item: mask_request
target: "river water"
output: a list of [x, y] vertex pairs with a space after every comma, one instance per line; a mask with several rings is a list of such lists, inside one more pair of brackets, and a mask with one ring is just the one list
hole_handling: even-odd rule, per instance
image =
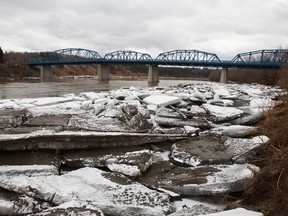
[[[65, 94], [73, 93], [78, 94], [84, 92], [93, 92], [108, 91], [112, 89], [118, 89], [122, 87], [134, 86], [144, 88], [149, 86], [147, 80], [112, 80], [103, 82], [93, 78], [81, 78], [75, 79], [54, 79], [49, 81], [33, 80], [19, 80], [15, 81], [4, 80], [0, 80], [0, 99], [21, 98], [27, 98], [48, 97], [61, 96]], [[192, 80], [160, 80], [158, 86], [169, 86], [176, 85], [179, 83], [196, 82]]]

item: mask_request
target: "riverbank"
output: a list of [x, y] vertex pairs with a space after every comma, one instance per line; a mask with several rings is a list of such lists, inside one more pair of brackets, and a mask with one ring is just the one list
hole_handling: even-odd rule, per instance
[[[0, 139], [3, 155], [1, 176], [2, 182], [0, 186], [6, 190], [16, 192], [14, 200], [4, 196], [1, 209], [18, 209], [13, 215], [24, 211], [23, 202], [26, 203], [25, 212], [31, 214], [42, 215], [46, 212], [80, 209], [84, 211], [101, 211], [110, 216], [109, 208], [121, 215], [137, 211], [137, 215], [166, 215], [199, 214], [223, 211], [224, 205], [223, 196], [235, 192], [242, 193], [249, 180], [260, 168], [250, 163], [260, 147], [270, 139], [257, 128], [257, 123], [269, 108], [277, 104], [274, 99], [281, 94], [281, 90], [270, 86], [241, 84], [222, 84], [210, 82], [188, 82], [173, 86], [161, 86], [146, 88], [127, 87], [107, 92], [83, 92], [79, 94], [67, 94], [60, 97], [6, 99], [0, 100], [1, 119], [1, 132]], [[38, 153], [33, 162], [49, 167], [21, 166], [11, 159], [21, 155], [13, 146], [21, 147], [22, 154], [29, 158]], [[79, 148], [79, 139], [90, 146], [80, 151], [74, 151], [73, 146]], [[39, 160], [42, 151], [46, 151], [46, 160]], [[245, 211], [245, 215], [260, 215], [262, 214]], [[43, 203], [47, 203], [51, 206], [44, 208]], [[204, 196], [208, 196], [206, 200], [200, 199]], [[64, 187], [64, 181], [70, 187]], [[88, 189], [79, 191], [79, 187]], [[91, 205], [87, 208], [87, 199]], [[115, 136], [113, 142], [108, 140]], [[238, 213], [244, 210], [237, 208]], [[20, 177], [22, 183], [17, 183]], [[115, 142], [119, 145], [115, 149]], [[38, 209], [34, 208], [37, 202]], [[130, 147], [120, 147], [125, 145]]]

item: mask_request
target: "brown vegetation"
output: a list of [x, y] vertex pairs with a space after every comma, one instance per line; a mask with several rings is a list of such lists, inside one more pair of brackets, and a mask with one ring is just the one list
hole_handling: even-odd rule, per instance
[[[262, 212], [268, 216], [288, 216], [288, 135], [287, 131], [288, 125], [288, 97], [287, 95], [281, 98], [283, 103], [268, 112], [262, 124], [262, 130], [270, 139], [269, 143], [263, 146], [262, 152], [255, 161], [256, 162], [261, 165], [261, 170], [250, 183], [245, 191], [243, 204], [249, 207]], [[288, 90], [288, 67], [280, 69], [279, 76], [279, 85], [287, 90]]]

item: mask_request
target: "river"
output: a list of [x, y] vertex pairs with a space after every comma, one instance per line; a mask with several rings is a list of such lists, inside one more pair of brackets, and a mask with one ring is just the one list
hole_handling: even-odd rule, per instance
[[[23, 98], [29, 98], [48, 97], [61, 96], [65, 94], [73, 93], [78, 94], [82, 92], [93, 92], [108, 91], [112, 89], [118, 89], [122, 87], [128, 86], [132, 86], [144, 88], [148, 87], [147, 80], [121, 80], [99, 81], [94, 78], [71, 78], [67, 79], [55, 79], [48, 81], [42, 81], [38, 79], [24, 80], [0, 80], [0, 99]], [[182, 80], [166, 79], [164, 80], [160, 80], [158, 86], [167, 86], [176, 85], [179, 83], [193, 82], [193, 80]]]

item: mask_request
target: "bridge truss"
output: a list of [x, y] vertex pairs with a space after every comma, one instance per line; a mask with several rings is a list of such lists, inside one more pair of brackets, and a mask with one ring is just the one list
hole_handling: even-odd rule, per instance
[[104, 56], [104, 59], [112, 61], [116, 60], [117, 61], [138, 61], [149, 60], [153, 60], [151, 56], [149, 54], [138, 52], [133, 51], [129, 50], [125, 50], [127, 51], [117, 51], [109, 53]]
[[231, 67], [275, 68], [288, 61], [288, 49], [262, 50], [248, 52], [237, 54], [231, 61], [221, 61], [216, 54], [197, 50], [176, 50], [160, 53], [155, 60], [148, 54], [129, 50], [112, 52], [107, 54], [103, 58], [95, 51], [78, 48], [68, 48], [54, 51], [55, 52], [48, 52], [40, 53], [39, 57], [31, 59], [28, 63], [30, 65], [40, 65], [75, 64], [93, 64], [126, 63], [133, 63], [157, 65], [176, 65], [199, 66]]
[[202, 51], [196, 50], [176, 50], [172, 51], [161, 53], [157, 56], [156, 60], [161, 61], [176, 61], [198, 62], [216, 62], [220, 63], [221, 61], [216, 54]]

